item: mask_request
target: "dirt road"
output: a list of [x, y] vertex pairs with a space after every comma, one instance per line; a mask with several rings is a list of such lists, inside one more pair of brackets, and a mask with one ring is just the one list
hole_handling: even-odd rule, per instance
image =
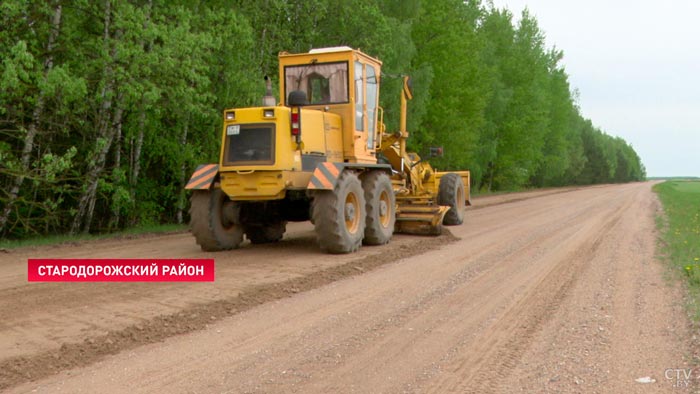
[[[435, 238], [398, 236], [387, 246], [362, 248], [358, 254], [337, 256], [321, 254], [313, 242], [313, 232], [308, 224], [291, 225], [283, 243], [269, 247], [247, 245], [241, 250], [211, 254], [200, 252], [188, 233], [19, 251], [0, 254], [0, 387], [12, 392], [350, 393], [690, 393], [683, 380], [666, 370], [691, 368], [689, 338], [681, 291], [664, 278], [664, 268], [655, 261], [654, 215], [659, 206], [647, 183], [485, 198], [467, 213], [465, 225], [450, 228], [453, 234]], [[30, 257], [215, 257], [217, 281], [213, 283], [184, 284], [120, 283], [26, 283], [26, 259]], [[653, 384], [634, 381], [644, 376], [654, 380]]]

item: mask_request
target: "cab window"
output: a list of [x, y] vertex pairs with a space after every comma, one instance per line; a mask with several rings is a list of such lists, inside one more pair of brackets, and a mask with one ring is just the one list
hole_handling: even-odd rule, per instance
[[285, 66], [285, 97], [288, 97], [289, 93], [293, 91], [301, 91], [305, 92], [310, 105], [321, 104], [337, 104], [349, 102], [348, 85], [348, 62], [335, 62], [333, 63], [313, 63], [295, 66]]
[[374, 144], [374, 139], [377, 119], [378, 95], [378, 77], [374, 68], [374, 67], [368, 64], [366, 67], [366, 79], [367, 77], [366, 88], [367, 113], [368, 121], [368, 148], [372, 148]]
[[358, 131], [364, 131], [364, 113], [363, 106], [364, 108], [363, 69], [363, 64], [359, 62], [355, 62], [354, 68], [355, 72], [354, 78], [355, 84], [355, 129]]

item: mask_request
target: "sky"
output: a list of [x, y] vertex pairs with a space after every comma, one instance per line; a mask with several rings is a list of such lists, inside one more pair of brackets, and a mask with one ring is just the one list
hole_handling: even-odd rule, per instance
[[608, 134], [621, 137], [631, 144], [640, 156], [649, 176], [700, 176], [700, 23], [697, 18], [700, 13], [700, 0], [637, 1], [627, 0], [493, 0], [494, 7], [510, 9], [516, 22], [525, 6], [534, 15], [546, 37], [547, 46], [564, 51], [563, 64], [568, 74], [571, 87], [579, 92], [578, 102], [583, 116]]

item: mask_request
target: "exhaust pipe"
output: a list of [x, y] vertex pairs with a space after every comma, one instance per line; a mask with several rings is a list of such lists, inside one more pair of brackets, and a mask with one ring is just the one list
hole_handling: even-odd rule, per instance
[[265, 74], [264, 78], [266, 85], [266, 91], [265, 96], [264, 96], [262, 101], [262, 105], [266, 107], [273, 107], [276, 105], [276, 101], [274, 96], [272, 94], [271, 79], [266, 75]]

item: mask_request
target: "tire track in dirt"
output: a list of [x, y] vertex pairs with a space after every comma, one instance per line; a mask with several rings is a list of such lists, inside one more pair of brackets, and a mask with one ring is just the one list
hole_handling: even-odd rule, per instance
[[[422, 342], [432, 342], [431, 332], [442, 329], [447, 324], [441, 316], [443, 311], [442, 304], [468, 298], [463, 295], [470, 293], [468, 283], [478, 281], [492, 269], [494, 261], [505, 260], [516, 261], [519, 256], [536, 254], [547, 246], [562, 240], [561, 234], [570, 221], [574, 221], [584, 214], [578, 213], [567, 220], [553, 227], [529, 232], [526, 237], [517, 240], [508, 248], [495, 250], [491, 247], [484, 248], [474, 247], [470, 250], [470, 257], [475, 263], [450, 275], [445, 281], [424, 292], [417, 298], [409, 298], [397, 308], [381, 313], [382, 318], [364, 326], [362, 330], [349, 336], [344, 336], [339, 331], [334, 335], [332, 343], [326, 343], [319, 341], [316, 345], [329, 360], [333, 360], [335, 354], [342, 354], [344, 358], [352, 358], [359, 352], [371, 348], [370, 354], [361, 355], [379, 364], [395, 360], [405, 349], [400, 340], [393, 340], [407, 325], [423, 327], [424, 333], [416, 335], [411, 344], [417, 348], [430, 348], [428, 344], [422, 347]], [[319, 369], [316, 364], [318, 360], [314, 354], [310, 354], [305, 358], [300, 356], [295, 363], [298, 370], [321, 374], [334, 383], [327, 386], [321, 385], [303, 389], [312, 392], [333, 392], [352, 385], [357, 373], [357, 365], [351, 364], [330, 370]], [[253, 369], [257, 359], [251, 359], [236, 368], [242, 370]], [[279, 354], [295, 353], [294, 349], [278, 349]], [[525, 267], [516, 267], [510, 272], [525, 270]], [[267, 359], [266, 363], [277, 364], [274, 360]], [[439, 351], [441, 347], [433, 346], [433, 350]], [[407, 388], [403, 392], [411, 392]]]
[[[286, 281], [248, 287], [236, 296], [193, 305], [172, 313], [142, 319], [138, 324], [131, 324], [121, 329], [111, 330], [104, 335], [90, 336], [82, 341], [62, 344], [59, 348], [31, 355], [14, 357], [0, 361], [0, 389], [23, 382], [35, 380], [68, 369], [91, 364], [105, 356], [146, 344], [158, 342], [169, 337], [199, 330], [221, 319], [246, 310], [263, 303], [291, 296], [296, 293], [316, 288], [340, 279], [362, 273], [403, 258], [429, 252], [455, 240], [447, 231], [443, 236], [437, 238], [427, 237], [409, 245], [389, 246], [388, 250], [340, 265]], [[80, 302], [87, 296], [93, 304], [109, 301], [112, 295], [131, 291], [134, 285], [127, 283], [108, 283], [109, 291], [100, 290], [85, 284], [48, 283], [41, 286], [24, 286], [0, 290], [0, 294], [17, 308], [31, 309], [40, 307], [36, 302], [28, 302], [22, 307], [23, 300], [45, 299], [53, 306], [65, 308]], [[506, 250], [493, 248], [498, 245], [491, 245], [480, 253], [472, 249], [471, 256], [481, 260], [480, 264], [470, 267], [468, 273], [461, 275], [462, 282], [478, 275], [491, 262], [502, 257], [504, 252], [509, 256], [514, 256], [526, 250], [536, 248], [539, 243], [561, 228], [554, 229], [537, 229], [526, 237], [514, 240]], [[138, 298], [143, 298], [167, 288], [167, 284], [154, 284], [133, 294]], [[300, 242], [305, 249], [314, 241], [303, 237], [277, 245], [270, 245], [272, 249], [281, 247], [287, 249]], [[536, 217], [549, 208], [545, 205], [522, 216], [523, 223], [530, 217]], [[437, 300], [444, 295], [445, 289], [435, 289], [433, 300]], [[572, 221], [582, 217], [580, 211], [566, 221]], [[376, 333], [381, 333], [382, 327], [378, 326], [371, 329]], [[350, 343], [360, 344], [358, 339], [349, 338]], [[416, 310], [427, 305], [414, 305], [412, 309]], [[453, 281], [447, 285], [454, 288], [458, 285]], [[119, 240], [108, 241], [118, 245]], [[519, 226], [515, 226], [511, 231], [516, 231]], [[48, 306], [43, 303], [41, 308]]]
[[[388, 245], [374, 248], [363, 248], [358, 255], [335, 256], [331, 259], [319, 252], [312, 227], [307, 224], [292, 223], [283, 241], [277, 244], [261, 245], [244, 244], [240, 250], [227, 253], [203, 253], [196, 247], [189, 233], [156, 234], [64, 243], [59, 245], [15, 249], [0, 256], [0, 309], [4, 313], [0, 324], [0, 360], [17, 356], [25, 356], [77, 342], [82, 342], [84, 338], [105, 335], [108, 331], [123, 328], [162, 315], [172, 314], [192, 305], [234, 296], [247, 287], [264, 283], [272, 283], [348, 262], [360, 257], [412, 243], [422, 237], [399, 235]], [[217, 281], [212, 284], [126, 283], [26, 283], [26, 258], [114, 258], [118, 257], [131, 258], [216, 258]], [[481, 231], [491, 231], [504, 225], [497, 222], [488, 224]], [[518, 215], [523, 220], [533, 217], [539, 210]], [[466, 220], [479, 216], [478, 211], [472, 211]], [[474, 201], [477, 205], [491, 197], [479, 198]], [[528, 198], [540, 192], [527, 192]]]
[[497, 383], [516, 367], [521, 356], [528, 346], [533, 336], [563, 303], [573, 285], [586, 267], [588, 255], [595, 253], [602, 241], [620, 220], [621, 213], [617, 212], [614, 216], [606, 220], [599, 233], [585, 241], [579, 248], [569, 254], [545, 276], [539, 282], [537, 286], [529, 290], [527, 295], [520, 300], [494, 325], [489, 327], [488, 336], [493, 339], [485, 341], [475, 341], [470, 345], [469, 352], [463, 352], [458, 349], [452, 350], [456, 356], [442, 367], [450, 373], [441, 374], [426, 392], [431, 393], [441, 393], [454, 392], [474, 394], [485, 394], [504, 391]]
[[[224, 299], [213, 298], [205, 293], [195, 299], [189, 289], [183, 296], [187, 297], [174, 303], [168, 301], [173, 296], [163, 297], [163, 292], [173, 292], [169, 284], [157, 283], [141, 286], [130, 283], [105, 283], [97, 285], [86, 283], [47, 283], [35, 284], [15, 281], [16, 274], [0, 263], [0, 276], [4, 282], [0, 288], [0, 310], [8, 312], [0, 327], [13, 335], [8, 340], [17, 343], [17, 352], [26, 347], [27, 339], [18, 340], [25, 333], [32, 336], [29, 340], [35, 343], [42, 337], [60, 341], [56, 347], [37, 352], [24, 350], [22, 354], [3, 357], [0, 361], [0, 387], [6, 387], [13, 382], [32, 380], [80, 365], [86, 365], [106, 354], [114, 354], [124, 349], [158, 341], [170, 336], [193, 331], [230, 314], [276, 298], [259, 295], [268, 293], [265, 288], [282, 288], [287, 296], [304, 288], [284, 282], [274, 285], [275, 279], [263, 286], [248, 285], [239, 297], [224, 295]], [[126, 254], [121, 252], [125, 245], [128, 250], [147, 255], [151, 252], [154, 257], [163, 256], [163, 247], [173, 242], [188, 243], [192, 240], [188, 233], [175, 233], [128, 236], [91, 241], [81, 241], [8, 251], [8, 257], [18, 253], [33, 256], [69, 257], [134, 257], [132, 252]], [[429, 251], [443, 244], [444, 239], [423, 238], [416, 243], [392, 244], [382, 247], [380, 260], [385, 264], [410, 255]], [[298, 254], [311, 253], [317, 255], [313, 234], [297, 233], [293, 237], [275, 245], [265, 245], [269, 258], [274, 259], [275, 250]], [[178, 312], [137, 316], [138, 310], [127, 305], [142, 302], [150, 303], [161, 298], [159, 310], [173, 310]], [[347, 275], [335, 276], [332, 268], [324, 272], [305, 275], [298, 280], [314, 282], [316, 277], [341, 278]], [[196, 249], [177, 249], [180, 257], [202, 257]], [[67, 326], [82, 310], [84, 316], [76, 327]], [[351, 261], [343, 265], [354, 268], [353, 273], [359, 273], [362, 265]], [[517, 197], [519, 201], [542, 196], [540, 192]], [[224, 261], [224, 265], [217, 263], [217, 269], [228, 269], [230, 261]], [[249, 246], [244, 253], [255, 252], [256, 247]], [[72, 334], [81, 325], [79, 336]], [[490, 199], [478, 197], [476, 203]], [[110, 321], [114, 322], [111, 328], [104, 328]], [[513, 199], [517, 195], [508, 195], [508, 199]], [[31, 321], [25, 316], [33, 316]], [[369, 256], [364, 260], [376, 258]]]
[[[659, 331], [653, 317], [670, 315], [659, 310], [659, 297], [638, 298], [664, 289], [652, 287], [659, 275], [650, 269], [637, 282], [634, 259], [650, 260], [649, 221], [636, 219], [647, 214], [648, 185], [634, 184], [599, 187], [540, 196], [535, 204], [520, 200], [491, 209], [477, 209], [467, 216], [467, 224], [453, 229], [460, 240], [448, 239], [435, 246], [435, 238], [398, 238], [402, 244], [378, 248], [376, 253], [345, 259], [337, 268], [350, 272], [334, 278], [333, 269], [322, 270], [332, 277], [318, 278], [308, 272], [292, 281], [244, 287], [241, 295], [206, 304], [222, 304], [221, 318], [211, 319], [210, 310], [192, 317], [192, 306], [145, 321], [164, 329], [184, 329], [188, 335], [176, 336], [169, 334], [144, 346], [134, 342], [113, 357], [98, 356], [91, 365], [62, 372], [57, 376], [14, 387], [9, 392], [41, 391], [150, 393], [155, 392], [195, 392], [300, 393], [433, 392], [512, 393], [516, 392], [599, 393], [640, 393], [661, 387], [642, 387], [606, 380], [606, 368], [616, 375], [639, 373], [639, 364], [678, 367], [683, 364], [668, 353], [669, 337], [648, 336]], [[625, 335], [638, 325], [653, 347]], [[556, 383], [558, 372], [577, 372], [583, 384], [566, 374]], [[250, 250], [249, 257], [270, 256], [267, 249]], [[314, 257], [313, 253], [289, 259], [295, 264]], [[278, 250], [288, 255], [300, 252], [282, 244]], [[599, 332], [597, 318], [613, 320]], [[358, 262], [374, 261], [381, 269], [366, 268]], [[266, 301], [267, 290], [284, 294]], [[224, 304], [234, 298], [243, 303], [238, 307]], [[127, 328], [142, 327], [134, 334], [141, 338], [144, 327], [139, 323]], [[179, 327], [194, 318], [198, 327]], [[588, 351], [599, 354], [587, 359], [578, 356]], [[561, 366], [562, 357], [577, 364]], [[589, 382], [603, 381], [603, 386], [589, 386]], [[643, 309], [653, 307], [654, 315], [647, 315]], [[263, 272], [273, 269], [261, 261]], [[156, 320], [169, 315], [173, 321]], [[191, 300], [195, 295], [190, 291], [185, 296]], [[585, 369], [598, 363], [598, 369]], [[385, 264], [400, 259], [400, 264]]]
[[[491, 319], [485, 312], [501, 304], [506, 294], [508, 303], [522, 295], [521, 285], [510, 289], [500, 278], [512, 276], [520, 280], [527, 276], [530, 283], [538, 277], [527, 273], [534, 266], [521, 262], [540, 259], [546, 251], [565, 244], [578, 230], [571, 225], [591, 213], [583, 209], [607, 198], [605, 194], [597, 196], [597, 202], [584, 202], [580, 211], [568, 214], [560, 221], [545, 215], [551, 208], [548, 203], [525, 212], [523, 216], [536, 215], [530, 222], [519, 220], [495, 230], [493, 235], [467, 240], [463, 234], [472, 232], [472, 228], [460, 233], [464, 240], [448, 247], [447, 260], [436, 263], [441, 253], [431, 253], [430, 261], [422, 265], [406, 261], [399, 267], [395, 265], [381, 270], [394, 272], [391, 279], [379, 282], [387, 291], [369, 290], [373, 285], [362, 286], [357, 295], [326, 298], [323, 307], [306, 314], [300, 309], [291, 316], [287, 315], [284, 321], [294, 325], [293, 334], [281, 327], [255, 341], [246, 334], [236, 338], [237, 345], [227, 364], [227, 375], [247, 377], [235, 383], [235, 392], [351, 392], [360, 381], [362, 387], [373, 387], [372, 392], [398, 392], [396, 387], [386, 386], [388, 382], [380, 376], [374, 376], [378, 366], [402, 363], [411, 364], [409, 354], [419, 348], [421, 359], [437, 359], [450, 348], [453, 335], [471, 337], [472, 326]], [[423, 288], [417, 283], [409, 265], [423, 273], [423, 281], [430, 286]], [[443, 339], [435, 341], [436, 332], [451, 332]], [[311, 320], [318, 321], [313, 327], [302, 325], [303, 331], [298, 324]], [[252, 379], [262, 373], [261, 365], [265, 366], [264, 381]], [[306, 382], [312, 376], [323, 376], [323, 381]], [[507, 239], [509, 244], [493, 242], [496, 238]], [[482, 304], [472, 304], [465, 300], [484, 300]], [[460, 308], [450, 312], [444, 305]], [[282, 375], [273, 372], [278, 369], [286, 368]], [[470, 246], [464, 250], [457, 249], [460, 244]], [[608, 213], [597, 208], [598, 216]], [[369, 316], [362, 312], [368, 309], [373, 313]], [[303, 345], [311, 339], [314, 345]], [[461, 316], [471, 316], [463, 322]], [[537, 226], [544, 221], [548, 226]]]
[[[673, 281], [664, 281], [666, 267], [654, 259], [654, 245], [656, 241], [653, 216], [657, 211], [657, 198], [649, 192], [630, 195], [635, 207], [621, 212], [621, 218], [596, 252], [590, 255], [588, 267], [570, 290], [563, 307], [559, 308], [536, 335], [513, 373], [499, 377], [500, 393], [510, 393], [516, 386], [523, 392], [625, 394], [696, 392], [690, 387], [684, 387], [686, 382], [666, 379], [665, 368], [689, 368], [693, 366], [691, 335], [685, 318], [683, 290]], [[651, 384], [640, 384], [634, 380], [647, 375], [657, 381]]]
[[113, 354], [142, 345], [158, 342], [170, 337], [199, 330], [219, 320], [247, 310], [264, 303], [292, 296], [297, 293], [317, 288], [341, 279], [361, 274], [401, 259], [430, 251], [457, 240], [448, 230], [444, 230], [441, 236], [422, 239], [417, 242], [391, 249], [340, 265], [281, 282], [252, 286], [233, 297], [195, 305], [172, 314], [158, 316], [138, 324], [131, 325], [123, 329], [111, 331], [105, 335], [88, 338], [78, 343], [65, 343], [58, 349], [29, 356], [11, 357], [0, 362], [0, 390], [25, 382], [42, 378], [72, 368], [88, 365], [107, 355]]

